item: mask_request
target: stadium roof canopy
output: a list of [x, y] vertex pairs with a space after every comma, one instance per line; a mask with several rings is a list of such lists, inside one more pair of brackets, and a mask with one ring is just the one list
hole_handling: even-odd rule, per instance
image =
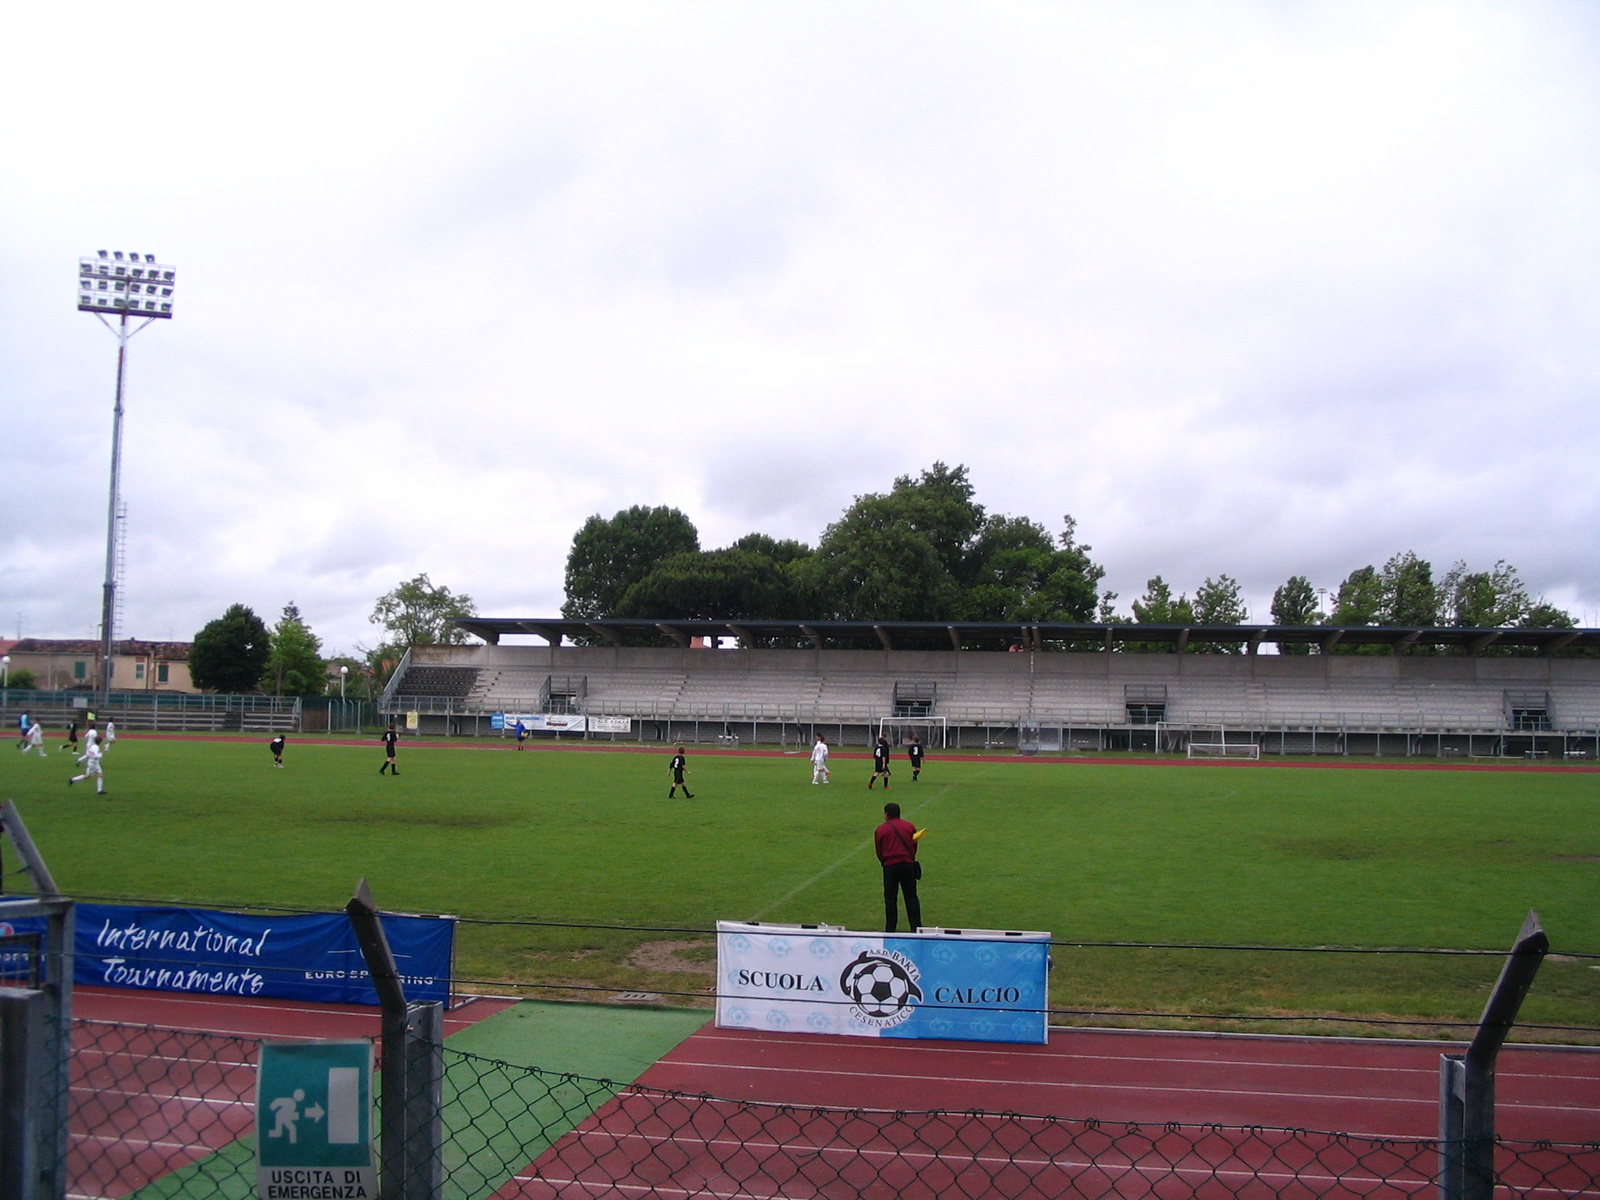
[[1600, 648], [1600, 629], [1565, 629], [1349, 626], [1189, 625], [945, 622], [872, 622], [854, 621], [507, 618], [472, 617], [456, 620], [456, 626], [492, 644], [507, 635], [535, 635], [557, 646], [563, 638], [616, 645], [689, 644], [696, 638], [733, 637], [746, 646], [812, 646], [817, 648], [946, 649], [1038, 649], [1107, 650], [1124, 643], [1170, 645], [1179, 652], [1198, 645], [1242, 646], [1254, 654], [1261, 643], [1316, 646], [1326, 653], [1338, 646], [1381, 646], [1401, 654], [1416, 646], [1451, 647], [1476, 655], [1489, 648], [1523, 648], [1546, 654], [1573, 647]]

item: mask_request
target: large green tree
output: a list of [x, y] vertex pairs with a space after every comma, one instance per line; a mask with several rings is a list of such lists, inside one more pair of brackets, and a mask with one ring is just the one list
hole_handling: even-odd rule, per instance
[[242, 604], [234, 604], [220, 617], [208, 623], [195, 635], [188, 660], [191, 679], [199, 688], [225, 693], [241, 693], [256, 689], [266, 669], [270, 653], [270, 634], [264, 623], [250, 608]]
[[968, 553], [967, 586], [960, 602], [960, 615], [964, 620], [1079, 623], [1094, 620], [1098, 584], [1105, 572], [1087, 556], [1091, 547], [1075, 542], [1076, 523], [1071, 516], [1064, 517], [1065, 529], [1059, 537], [1059, 549], [1044, 527], [1025, 517], [991, 515], [985, 520]]
[[454, 624], [455, 620], [476, 615], [475, 604], [469, 595], [452, 593], [447, 587], [433, 585], [427, 573], [422, 573], [378, 598], [368, 620], [384, 629], [388, 635], [387, 643], [403, 649], [415, 646], [460, 644], [468, 640], [469, 635]]
[[575, 534], [566, 564], [565, 583], [566, 600], [561, 611], [568, 618], [607, 618], [619, 615], [625, 594], [660, 564], [672, 556], [699, 551], [698, 533], [690, 519], [676, 508], [632, 506], [607, 519], [595, 514]]
[[[1197, 589], [1192, 606], [1195, 622], [1202, 625], [1239, 625], [1245, 622], [1247, 614], [1241, 595], [1241, 584], [1225, 573], [1217, 577], [1205, 579]], [[1236, 654], [1245, 652], [1243, 643], [1218, 643], [1204, 642], [1191, 646], [1192, 650], [1199, 653]]]
[[[1275, 590], [1270, 608], [1274, 625], [1303, 627], [1318, 624], [1321, 618], [1316, 591], [1307, 576], [1295, 575]], [[1279, 644], [1279, 654], [1304, 655], [1310, 653], [1311, 648], [1307, 643]]]
[[324, 695], [326, 688], [325, 665], [320, 655], [321, 641], [304, 622], [296, 605], [291, 602], [283, 610], [279, 620], [270, 635], [270, 646], [266, 674], [271, 681], [275, 694], [306, 697]]
[[614, 614], [623, 617], [655, 617], [685, 619], [782, 619], [808, 616], [797, 602], [797, 585], [789, 564], [750, 550], [731, 548], [721, 550], [684, 552], [665, 559], [625, 593]]
[[[1392, 626], [1433, 627], [1439, 624], [1439, 590], [1433, 581], [1431, 564], [1410, 551], [1394, 555], [1385, 565], [1380, 576], [1382, 600], [1379, 615], [1379, 623]], [[1429, 648], [1417, 647], [1425, 651]]]

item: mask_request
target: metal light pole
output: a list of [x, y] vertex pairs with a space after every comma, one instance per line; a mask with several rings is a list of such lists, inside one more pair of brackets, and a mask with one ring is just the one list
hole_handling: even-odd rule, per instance
[[9, 686], [9, 667], [11, 660], [9, 655], [0, 656], [0, 674], [0, 690], [6, 690]]
[[349, 670], [348, 665], [341, 665], [340, 670], [341, 694], [341, 701], [343, 702], [345, 698], [345, 685]]
[[[101, 705], [108, 705], [112, 677], [117, 569], [117, 525], [119, 517], [123, 403], [128, 340], [155, 320], [171, 318], [175, 271], [170, 265], [155, 264], [155, 255], [100, 251], [96, 258], [81, 258], [78, 285], [78, 311], [92, 312], [118, 338], [118, 349], [109, 497], [107, 543], [101, 630], [102, 654], [99, 692]], [[129, 316], [145, 318], [130, 330]], [[115, 326], [105, 319], [108, 313], [119, 317]]]

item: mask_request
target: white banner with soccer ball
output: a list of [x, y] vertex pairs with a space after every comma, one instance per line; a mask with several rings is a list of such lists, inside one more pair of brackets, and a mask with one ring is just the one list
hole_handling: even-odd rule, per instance
[[718, 921], [718, 1027], [863, 1036], [1044, 1043], [1046, 1039], [1050, 934], [1035, 932], [933, 929], [909, 934], [858, 933], [836, 927]]

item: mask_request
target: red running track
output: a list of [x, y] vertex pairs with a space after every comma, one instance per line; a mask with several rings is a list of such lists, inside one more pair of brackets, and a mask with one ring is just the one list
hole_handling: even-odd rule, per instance
[[[368, 1038], [379, 1034], [379, 1010], [370, 1006], [321, 1004], [275, 999], [219, 998], [95, 987], [75, 988], [68, 1168], [70, 1197], [116, 1200], [237, 1140], [252, 1129], [255, 1113], [254, 1093], [258, 1043], [263, 1039]], [[515, 1001], [477, 999], [446, 1015], [446, 1035], [504, 1009]]]
[[[496, 1195], [509, 1199], [601, 1196], [832, 1197], [1058, 1196], [1311, 1197], [1432, 1195], [1438, 1154], [1431, 1146], [1274, 1130], [1285, 1127], [1391, 1138], [1436, 1137], [1438, 1058], [1445, 1044], [1080, 1030], [1055, 1031], [1047, 1046], [1031, 1047], [775, 1034], [709, 1028], [694, 1035], [641, 1077], [637, 1086], [716, 1096], [716, 1101], [626, 1091], [509, 1181]], [[1600, 1138], [1600, 1051], [1513, 1047], [1503, 1054], [1499, 1076], [1499, 1132], [1509, 1140], [1575, 1142]], [[1579, 1156], [1525, 1147], [1500, 1154], [1501, 1179], [1529, 1196], [1585, 1194], [1600, 1175], [1600, 1151]], [[1197, 1127], [1214, 1124], [1268, 1129], [1213, 1131]]]
[[[1053, 1030], [1045, 1047], [768, 1033], [707, 1027], [683, 1042], [637, 1081], [642, 1086], [709, 1094], [726, 1099], [897, 1110], [972, 1109], [1108, 1121], [1207, 1123], [1283, 1126], [1379, 1136], [1434, 1137], [1438, 1130], [1439, 1055], [1465, 1047], [1435, 1043], [1091, 1030]], [[1502, 1052], [1497, 1073], [1498, 1131], [1508, 1139], [1586, 1141], [1600, 1138], [1600, 1050], [1512, 1046]]]

